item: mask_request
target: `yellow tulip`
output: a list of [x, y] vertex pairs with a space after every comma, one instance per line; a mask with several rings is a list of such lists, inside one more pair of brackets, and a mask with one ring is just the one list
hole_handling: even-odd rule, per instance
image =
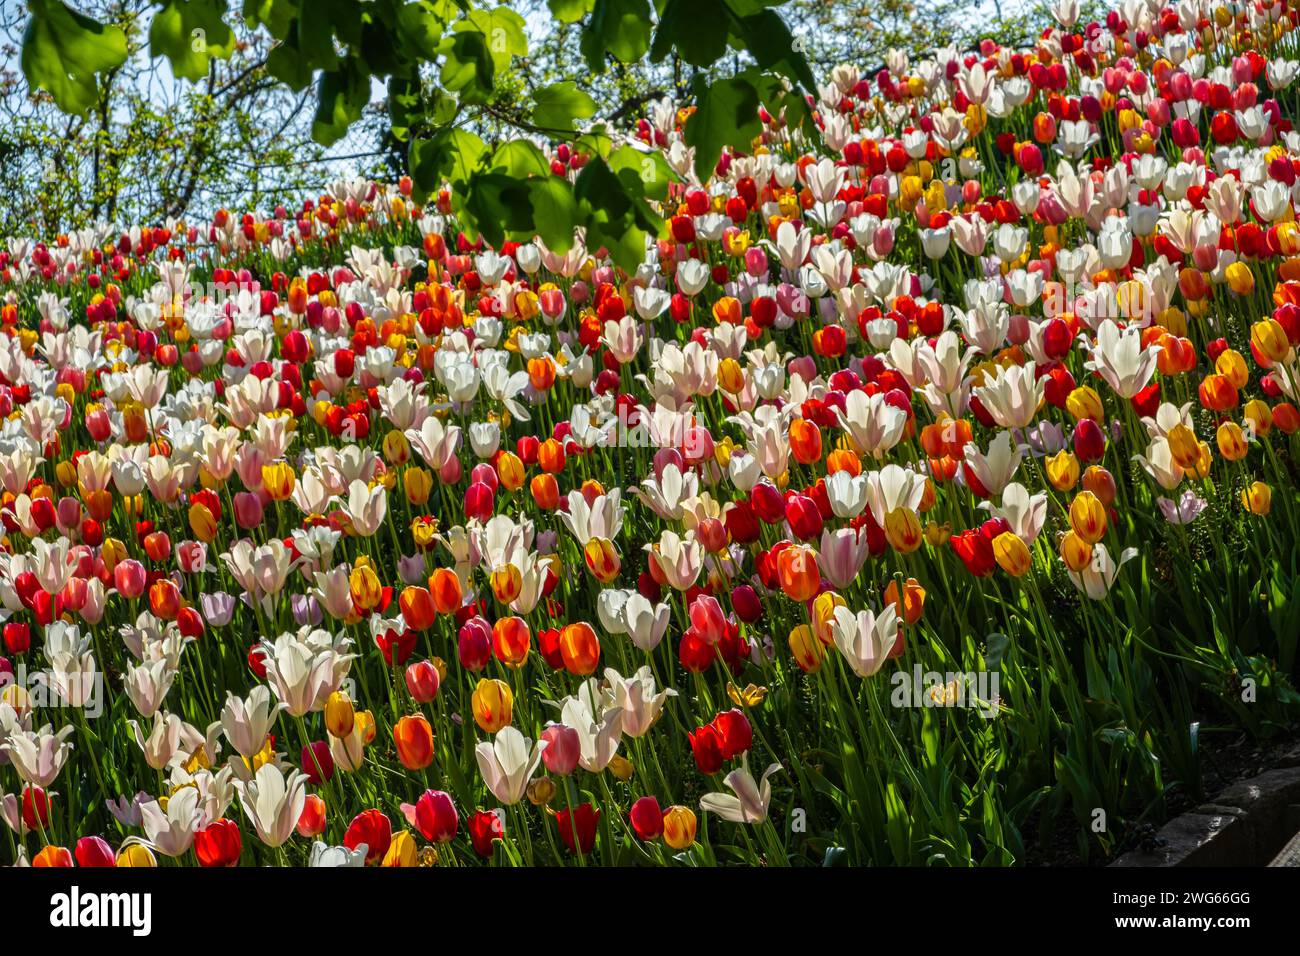
[[1107, 518], [1105, 506], [1097, 496], [1090, 491], [1082, 491], [1076, 496], [1069, 509], [1069, 521], [1074, 532], [1089, 544], [1094, 544], [1102, 539], [1107, 529]]
[[471, 703], [475, 721], [482, 730], [488, 733], [495, 733], [511, 723], [513, 708], [513, 694], [506, 682], [496, 679], [481, 679], [472, 694]]
[[675, 805], [668, 808], [663, 815], [663, 822], [664, 826], [663, 837], [666, 844], [674, 850], [685, 850], [695, 843], [697, 824], [696, 816], [692, 810], [683, 806]]
[[1021, 577], [1031, 569], [1032, 557], [1026, 543], [1014, 532], [1004, 532], [995, 538], [992, 543], [995, 558], [999, 566], [1009, 574], [1015, 577]]
[[1056, 454], [1045, 459], [1046, 472], [1049, 481], [1056, 490], [1063, 492], [1071, 490], [1078, 482], [1080, 475], [1080, 464], [1074, 453], [1066, 448]]
[[1255, 481], [1241, 493], [1241, 499], [1246, 510], [1252, 514], [1263, 516], [1267, 516], [1271, 509], [1271, 488], [1263, 482]]

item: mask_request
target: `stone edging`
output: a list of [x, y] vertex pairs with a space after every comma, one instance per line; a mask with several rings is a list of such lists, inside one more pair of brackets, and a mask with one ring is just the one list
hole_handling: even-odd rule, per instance
[[1118, 867], [1206, 866], [1268, 866], [1300, 828], [1300, 751], [1291, 751], [1274, 769], [1231, 785], [1208, 802], [1171, 820], [1157, 834], [1165, 842], [1152, 852], [1130, 851], [1111, 864]]

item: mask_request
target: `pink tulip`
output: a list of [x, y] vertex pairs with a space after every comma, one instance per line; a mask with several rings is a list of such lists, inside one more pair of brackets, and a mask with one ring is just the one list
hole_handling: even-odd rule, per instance
[[132, 600], [139, 598], [144, 592], [146, 585], [146, 571], [143, 564], [139, 561], [134, 559], [126, 559], [119, 562], [115, 567], [113, 573], [114, 587], [123, 596]]
[[552, 724], [540, 734], [540, 740], [546, 744], [542, 752], [542, 759], [549, 772], [566, 777], [576, 769], [581, 753], [581, 743], [579, 735], [575, 729], [561, 724]]

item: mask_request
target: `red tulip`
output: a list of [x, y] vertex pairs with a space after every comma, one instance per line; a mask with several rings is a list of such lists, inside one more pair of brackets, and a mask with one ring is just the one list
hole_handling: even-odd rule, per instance
[[579, 852], [583, 855], [589, 854], [594, 846], [601, 811], [595, 809], [591, 803], [585, 803], [574, 810], [566, 809], [556, 814], [556, 823], [565, 846], [572, 852]]
[[96, 836], [88, 836], [80, 839], [75, 846], [74, 851], [77, 865], [88, 868], [116, 867], [115, 855], [110, 845], [103, 838]]
[[202, 866], [211, 868], [234, 866], [239, 860], [242, 847], [242, 841], [239, 827], [234, 821], [227, 819], [219, 819], [203, 829], [195, 831], [194, 838], [195, 853]]
[[351, 850], [355, 850], [363, 843], [368, 846], [365, 863], [369, 864], [382, 859], [389, 849], [392, 834], [390, 820], [378, 809], [367, 809], [358, 814], [352, 821], [344, 835], [344, 845]]
[[470, 818], [468, 826], [474, 851], [484, 858], [490, 858], [493, 854], [495, 840], [505, 838], [505, 829], [501, 817], [494, 813], [487, 811], [478, 811]]
[[447, 843], [458, 834], [459, 820], [457, 811], [450, 795], [442, 791], [426, 790], [414, 806], [404, 804], [402, 808], [408, 819], [430, 843]]
[[630, 810], [629, 816], [632, 827], [639, 839], [647, 842], [658, 838], [663, 832], [664, 823], [662, 810], [656, 798], [652, 796], [644, 796], [634, 802]]

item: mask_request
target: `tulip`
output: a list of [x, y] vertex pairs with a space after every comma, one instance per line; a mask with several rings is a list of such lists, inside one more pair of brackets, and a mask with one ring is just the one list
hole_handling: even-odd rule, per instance
[[1093, 545], [1073, 531], [1069, 531], [1061, 538], [1059, 549], [1062, 559], [1069, 569], [1074, 572], [1079, 572], [1089, 565], [1092, 559]]
[[565, 669], [576, 676], [587, 676], [595, 672], [600, 656], [600, 643], [593, 628], [584, 621], [566, 626], [560, 633], [559, 645]]
[[1241, 492], [1241, 500], [1245, 508], [1249, 513], [1260, 516], [1267, 516], [1271, 509], [1272, 490], [1268, 485], [1260, 481], [1256, 481]]
[[134, 559], [127, 559], [117, 563], [113, 570], [113, 578], [114, 586], [121, 595], [129, 600], [136, 600], [144, 593], [146, 585], [146, 571], [142, 563]]
[[697, 820], [693, 811], [683, 806], [675, 805], [668, 808], [663, 815], [663, 835], [665, 843], [672, 849], [679, 851], [687, 849], [694, 844], [697, 827]]
[[781, 588], [792, 600], [803, 602], [811, 599], [820, 587], [820, 575], [815, 553], [811, 548], [799, 545], [790, 545], [782, 550], [777, 559], [778, 575]]
[[463, 594], [460, 580], [455, 572], [447, 568], [437, 568], [430, 577], [428, 583], [428, 593], [432, 598], [437, 613], [444, 614], [451, 614], [460, 609], [463, 603]]
[[808, 625], [797, 625], [790, 633], [788, 641], [792, 655], [800, 668], [805, 672], [814, 673], [820, 669], [825, 650], [823, 643], [818, 639]]
[[476, 722], [481, 729], [488, 733], [496, 733], [511, 723], [513, 708], [513, 695], [509, 687], [505, 682], [494, 679], [482, 679], [477, 684], [471, 698], [472, 710]]
[[547, 746], [544, 741], [532, 742], [514, 727], [506, 726], [496, 733], [493, 742], [480, 742], [475, 751], [477, 761], [485, 783], [497, 800], [506, 805], [513, 805], [521, 800]]
[[652, 796], [644, 796], [635, 801], [630, 809], [629, 820], [635, 833], [640, 840], [647, 842], [657, 839], [664, 833], [664, 814], [656, 798]]
[[347, 694], [341, 691], [335, 691], [328, 696], [324, 712], [326, 727], [332, 736], [342, 738], [351, 734], [355, 724], [356, 717], [353, 705]]
[[[914, 625], [923, 617], [926, 591], [915, 578], [908, 578], [904, 583], [901, 602], [897, 581], [892, 579], [884, 591], [884, 601], [894, 607], [896, 615], [907, 625]], [[897, 644], [890, 656], [898, 656], [902, 649]], [[898, 644], [902, 644], [902, 635], [900, 631]]]
[[296, 825], [296, 829], [300, 836], [310, 839], [317, 836], [324, 832], [326, 823], [326, 809], [324, 800], [319, 795], [311, 794], [306, 797], [302, 812]]
[[423, 587], [408, 586], [404, 588], [399, 597], [399, 608], [408, 627], [416, 631], [425, 631], [434, 623], [438, 610], [429, 591]]
[[584, 803], [576, 808], [567, 808], [556, 813], [556, 822], [562, 841], [571, 853], [577, 852], [585, 856], [591, 852], [594, 847], [601, 811], [594, 808], [591, 803]]
[[392, 840], [391, 824], [387, 816], [377, 809], [367, 809], [356, 815], [347, 829], [344, 838], [344, 846], [351, 850], [357, 851], [364, 843], [366, 849], [365, 861], [367, 865], [384, 859], [390, 847]]
[[459, 824], [459, 817], [450, 795], [443, 791], [425, 790], [415, 805], [402, 804], [401, 808], [408, 821], [431, 843], [448, 843], [457, 835]]
[[286, 462], [280, 461], [262, 466], [261, 473], [262, 485], [271, 499], [277, 502], [287, 500], [291, 495], [295, 486], [296, 478], [293, 468]]
[[33, 868], [71, 868], [74, 864], [72, 855], [65, 847], [51, 846], [46, 846], [32, 859], [31, 864]]
[[405, 680], [408, 691], [418, 703], [425, 704], [432, 702], [437, 696], [441, 685], [441, 678], [439, 670], [432, 662], [426, 660], [409, 665], [405, 672]]
[[258, 495], [248, 492], [238, 492], [233, 498], [233, 511], [237, 525], [244, 529], [252, 529], [258, 527], [263, 519], [263, 505]]
[[122, 848], [116, 859], [116, 866], [128, 868], [152, 868], [157, 866], [157, 861], [152, 851], [146, 846], [140, 843], [133, 843]]
[[428, 721], [420, 714], [401, 717], [395, 725], [393, 731], [398, 756], [404, 767], [410, 770], [420, 770], [430, 765], [435, 756], [433, 731]]
[[242, 840], [238, 826], [233, 821], [226, 819], [219, 819], [202, 829], [195, 831], [194, 840], [195, 853], [201, 865], [210, 868], [235, 866], [238, 862], [242, 847]]
[[993, 539], [992, 544], [995, 558], [999, 566], [1009, 574], [1015, 577], [1021, 577], [1031, 569], [1032, 557], [1026, 544], [1020, 536], [1011, 532], [1004, 532]]
[[414, 506], [423, 506], [428, 500], [432, 489], [433, 481], [432, 474], [425, 468], [412, 466], [405, 471], [403, 477], [403, 487], [408, 500]]
[[492, 628], [493, 648], [496, 657], [509, 668], [516, 669], [522, 667], [528, 656], [531, 646], [531, 636], [529, 627], [523, 619], [518, 617], [506, 617], [498, 620]]
[[494, 849], [494, 840], [505, 840], [505, 829], [502, 815], [487, 811], [478, 811], [470, 818], [468, 826], [470, 832], [472, 845], [476, 853], [483, 858], [492, 858]]
[[1072, 529], [1081, 539], [1090, 544], [1095, 544], [1105, 535], [1108, 524], [1105, 507], [1101, 501], [1093, 492], [1085, 490], [1079, 493], [1072, 502], [1069, 511], [1069, 520]]
[[78, 866], [92, 868], [113, 867], [116, 863], [111, 846], [103, 839], [97, 836], [87, 836], [78, 840], [74, 850], [74, 855]]

